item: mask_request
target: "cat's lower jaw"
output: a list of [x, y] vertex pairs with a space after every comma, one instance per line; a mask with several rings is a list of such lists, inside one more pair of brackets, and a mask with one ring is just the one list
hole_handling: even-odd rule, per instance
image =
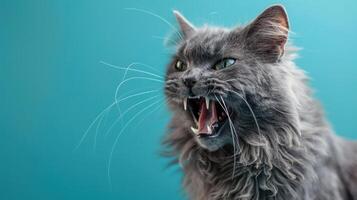
[[194, 125], [191, 126], [189, 131], [193, 136], [197, 142], [201, 147], [210, 151], [215, 151], [224, 146], [228, 144], [233, 145], [233, 139], [238, 136], [235, 128], [232, 122], [232, 118], [235, 114], [231, 108], [227, 105], [223, 98], [220, 99], [216, 98], [212, 98], [205, 96], [199, 96], [195, 97], [189, 97], [183, 99], [183, 106], [184, 112], [188, 113]]
[[[199, 135], [195, 137], [196, 140], [199, 145], [204, 148], [210, 151], [215, 151], [221, 148], [222, 148], [222, 146], [229, 144], [229, 145], [233, 145], [232, 140], [232, 135], [228, 134], [231, 132], [229, 132], [230, 128], [231, 128], [228, 120], [226, 121], [225, 121], [218, 131], [212, 135]], [[232, 134], [234, 134], [233, 131], [232, 129]]]

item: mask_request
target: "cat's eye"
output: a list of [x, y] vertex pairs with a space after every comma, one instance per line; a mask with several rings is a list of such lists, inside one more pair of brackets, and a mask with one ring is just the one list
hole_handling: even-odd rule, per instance
[[175, 69], [178, 71], [182, 71], [186, 70], [187, 66], [186, 63], [185, 63], [182, 61], [178, 60], [175, 65]]
[[226, 58], [224, 59], [223, 59], [216, 63], [213, 67], [215, 70], [225, 69], [224, 68], [232, 66], [234, 63], [235, 65], [236, 59], [232, 58]]

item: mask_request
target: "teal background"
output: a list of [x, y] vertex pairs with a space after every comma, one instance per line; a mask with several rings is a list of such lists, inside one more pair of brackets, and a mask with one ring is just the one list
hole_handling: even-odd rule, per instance
[[[101, 126], [92, 126], [79, 148], [75, 148], [88, 127], [100, 112], [113, 102], [116, 87], [122, 79], [123, 71], [99, 63], [103, 61], [125, 67], [133, 62], [140, 62], [153, 66], [157, 71], [141, 66], [134, 66], [134, 68], [162, 74], [171, 51], [163, 45], [163, 40], [158, 38], [167, 36], [173, 30], [166, 24], [157, 18], [144, 13], [124, 8], [136, 8], [151, 11], [175, 24], [171, 10], [178, 9], [197, 26], [206, 23], [229, 26], [245, 23], [252, 19], [265, 8], [277, 1], [243, 1], [213, 0], [153, 1], [108, 0], [96, 1], [70, 0], [52, 1], [0, 0], [0, 6], [0, 161], [0, 199], [5, 200], [34, 199], [38, 200], [89, 199], [172, 199], [186, 199], [180, 187], [181, 175], [177, 167], [165, 169], [168, 160], [159, 157], [160, 141], [170, 116], [166, 108], [162, 107], [146, 115], [139, 115], [138, 124], [128, 126], [123, 132], [114, 151], [109, 176], [108, 175], [108, 163], [112, 146], [116, 137], [126, 121], [155, 100], [153, 99], [130, 111], [112, 130], [106, 138], [105, 133], [118, 115], [116, 107], [102, 120]], [[357, 38], [357, 1], [351, 0], [332, 1], [316, 0], [314, 1], [281, 1], [286, 7], [289, 14], [293, 34], [292, 39], [296, 45], [303, 48], [297, 62], [312, 78], [312, 83], [325, 108], [329, 118], [338, 133], [348, 138], [357, 138], [356, 120], [357, 102], [356, 86], [357, 82], [356, 54]], [[140, 91], [163, 88], [160, 82], [134, 80], [123, 86], [119, 93], [121, 97]], [[154, 96], [154, 92], [128, 100], [121, 104], [122, 111], [145, 98]], [[129, 73], [128, 77], [139, 76], [139, 73]], [[155, 93], [160, 95], [156, 99], [163, 99], [161, 93]]]

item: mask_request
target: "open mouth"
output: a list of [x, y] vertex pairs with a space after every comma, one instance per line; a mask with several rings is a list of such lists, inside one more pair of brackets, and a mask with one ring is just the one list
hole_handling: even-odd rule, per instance
[[190, 97], [188, 98], [184, 98], [183, 103], [184, 109], [189, 111], [192, 118], [195, 123], [196, 127], [191, 127], [192, 132], [197, 136], [202, 137], [216, 137], [220, 134], [221, 130], [224, 125], [228, 120], [228, 115], [230, 115], [230, 109], [220, 102], [211, 100], [206, 97]]

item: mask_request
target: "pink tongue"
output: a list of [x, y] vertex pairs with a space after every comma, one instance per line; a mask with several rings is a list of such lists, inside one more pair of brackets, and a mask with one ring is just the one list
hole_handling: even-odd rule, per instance
[[214, 102], [211, 101], [210, 106], [208, 111], [206, 108], [206, 104], [204, 100], [201, 104], [200, 110], [200, 114], [198, 122], [198, 132], [204, 134], [212, 134], [210, 133], [207, 127], [208, 126], [212, 127], [213, 124], [218, 121], [217, 116], [216, 106]]

